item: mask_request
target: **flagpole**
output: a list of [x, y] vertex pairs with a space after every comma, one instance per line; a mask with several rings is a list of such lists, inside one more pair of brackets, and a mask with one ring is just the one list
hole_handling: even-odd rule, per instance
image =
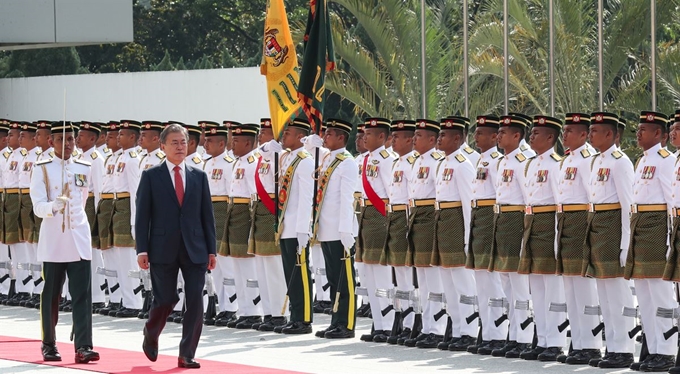
[[508, 0], [503, 0], [503, 32], [504, 38], [503, 43], [504, 53], [503, 51], [504, 61], [504, 114], [507, 115], [509, 110], [509, 71], [508, 67], [509, 63], [508, 40]]
[[463, 0], [463, 62], [464, 84], [464, 116], [467, 117], [469, 116], [469, 73], [469, 67], [468, 44], [468, 0]]
[[420, 6], [421, 14], [421, 80], [421, 112], [422, 118], [427, 118], [427, 108], [426, 75], [426, 33], [425, 0], [421, 0], [421, 8]]
[[598, 0], [598, 76], [598, 97], [599, 111], [603, 111], [604, 90], [603, 83], [603, 0]]
[[651, 0], [650, 4], [651, 22], [651, 52], [650, 50], [651, 58], [651, 81], [652, 103], [652, 111], [656, 111], [657, 102], [656, 93], [656, 43], [656, 9], [655, 0]]
[[555, 87], [554, 80], [555, 82], [554, 69], [554, 53], [555, 55], [554, 46], [554, 17], [553, 0], [549, 0], [549, 66], [550, 88], [550, 114], [553, 118], [555, 115]]

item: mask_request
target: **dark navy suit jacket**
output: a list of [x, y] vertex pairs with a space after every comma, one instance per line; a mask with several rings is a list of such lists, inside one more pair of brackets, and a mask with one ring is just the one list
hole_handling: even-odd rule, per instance
[[150, 263], [168, 264], [177, 261], [182, 241], [191, 261], [196, 264], [207, 264], [209, 254], [216, 254], [216, 232], [208, 180], [204, 172], [185, 163], [186, 187], [182, 206], [180, 207], [168, 168], [166, 161], [143, 171], [137, 192], [135, 228], [137, 253], [147, 252]]

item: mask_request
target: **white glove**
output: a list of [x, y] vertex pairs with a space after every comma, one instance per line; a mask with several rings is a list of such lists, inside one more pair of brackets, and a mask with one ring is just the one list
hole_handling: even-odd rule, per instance
[[354, 245], [355, 243], [355, 239], [353, 235], [349, 233], [340, 233], [341, 240], [340, 238], [340, 240], [345, 250], [345, 254], [349, 254], [351, 249]]
[[309, 241], [309, 234], [305, 233], [297, 233], [297, 237], [298, 245], [297, 254], [300, 255], [305, 247], [308, 245]]
[[628, 250], [629, 249], [622, 249], [620, 253], [620, 265], [621, 267], [625, 267], [627, 258]]
[[68, 202], [68, 197], [64, 196], [58, 196], [52, 203], [52, 209], [53, 213], [55, 213], [63, 210]]
[[281, 152], [283, 149], [281, 145], [278, 141], [274, 140], [270, 140], [270, 141], [264, 144], [264, 146], [267, 152]]
[[134, 241], [135, 239], [136, 241], [135, 226], [136, 225], [132, 225], [131, 228], [131, 235]]
[[317, 134], [313, 134], [311, 135], [303, 138], [302, 141], [306, 150], [310, 152], [314, 151], [314, 148], [321, 148], [323, 145], [323, 141], [321, 137], [320, 138]]

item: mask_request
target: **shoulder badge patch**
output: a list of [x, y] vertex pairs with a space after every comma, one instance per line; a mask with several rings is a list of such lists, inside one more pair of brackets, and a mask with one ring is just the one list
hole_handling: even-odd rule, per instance
[[253, 163], [255, 161], [255, 157], [252, 155], [248, 157], [247, 160], [248, 163]]
[[159, 151], [156, 152], [156, 157], [162, 160], [165, 159], [166, 156], [165, 153], [159, 150]]
[[380, 156], [384, 159], [388, 158], [390, 155], [390, 154], [387, 150], [383, 150], [380, 152]]
[[412, 155], [407, 158], [407, 162], [411, 165], [413, 165], [418, 157], [418, 156], [414, 154], [415, 155]]
[[616, 150], [613, 153], [612, 151], [612, 156], [616, 159], [618, 159], [622, 157], [623, 155], [620, 151]]
[[520, 146], [520, 150], [522, 151], [526, 151], [530, 148], [527, 145], [523, 144]]
[[475, 152], [474, 149], [468, 146], [469, 147], [464, 148], [464, 151], [469, 154], [473, 154]]
[[88, 166], [91, 166], [91, 163], [88, 162], [80, 159], [74, 159], [74, 162], [80, 164]]
[[20, 152], [20, 153], [22, 156], [26, 156], [28, 152], [27, 153], [26, 149], [22, 149]]
[[521, 153], [518, 153], [515, 157], [515, 159], [521, 163], [522, 162], [526, 161], [526, 159], [527, 159], [525, 155]]
[[76, 150], [74, 149], [72, 153], [72, 157], [77, 157], [80, 153]]
[[438, 161], [439, 160], [443, 158], [444, 156], [440, 153], [436, 151], [433, 151], [431, 155], [432, 158]]
[[11, 152], [9, 151], [5, 151], [3, 154], [3, 156], [6, 158], [4, 159], [8, 159], [11, 154]]
[[235, 162], [234, 161], [234, 159], [230, 156], [229, 155], [225, 155], [223, 159], [229, 163]]
[[455, 158], [459, 163], [463, 163], [464, 162], [467, 160], [465, 156], [461, 154], [458, 154]]
[[664, 148], [660, 148], [657, 153], [663, 158], [667, 158], [670, 154], [670, 152]]
[[90, 157], [91, 157], [92, 160], [94, 160], [98, 158], [98, 152], [94, 151], [95, 152], [92, 152]]
[[38, 155], [42, 154], [42, 150], [39, 149], [35, 151], [35, 154]]
[[342, 153], [338, 153], [336, 156], [336, 158], [342, 161], [343, 161], [348, 158], [349, 155], [343, 152]]
[[562, 156], [560, 156], [560, 155], [556, 153], [552, 153], [551, 156], [552, 159], [558, 162], [561, 161], [562, 161]]
[[498, 152], [495, 151], [491, 153], [490, 157], [493, 159], [495, 159], [502, 155]]
[[36, 165], [42, 165], [47, 164], [52, 162], [54, 160], [51, 158], [47, 159], [44, 159], [37, 162], [36, 161]]
[[196, 156], [195, 155], [192, 159], [192, 160], [195, 164], [199, 164], [203, 161], [202, 160], [200, 157]]
[[591, 154], [587, 148], [584, 148], [580, 153], [583, 158], [587, 158], [591, 156]]
[[130, 151], [129, 153], [130, 157], [135, 158], [137, 157], [137, 153], [134, 151]]

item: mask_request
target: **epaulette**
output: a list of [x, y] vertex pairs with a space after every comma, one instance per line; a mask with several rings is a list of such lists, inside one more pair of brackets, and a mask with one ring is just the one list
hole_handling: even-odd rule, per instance
[[407, 158], [407, 162], [411, 165], [413, 165], [414, 164], [416, 160], [419, 156], [415, 154], [413, 154]]
[[11, 154], [11, 152], [9, 151], [5, 151], [3, 154], [3, 155], [7, 160]]
[[311, 156], [308, 151], [303, 150], [303, 151], [298, 152], [297, 157], [301, 158], [302, 159], [306, 158], [310, 156]]
[[43, 165], [49, 163], [50, 163], [54, 160], [51, 158], [47, 159], [44, 159], [37, 162], [36, 161], [36, 165]]
[[253, 154], [255, 158], [259, 158], [261, 155], [258, 150], [255, 150], [253, 153]]
[[556, 153], [552, 153], [551, 156], [552, 159], [558, 162], [562, 161], [562, 156], [560, 156], [560, 155]]
[[420, 153], [416, 151], [414, 151], [413, 154], [416, 158], [420, 157]]
[[81, 165], [91, 166], [91, 163], [88, 162], [80, 159], [74, 159], [73, 161], [76, 163], [83, 164]]
[[156, 157], [160, 159], [161, 160], [165, 159], [166, 157], [165, 153], [159, 150], [155, 153]]
[[616, 159], [618, 159], [622, 157], [623, 155], [620, 151], [616, 150], [612, 152], [612, 156]]
[[77, 157], [80, 153], [76, 150], [74, 149], [72, 153], [72, 157]]
[[202, 160], [199, 156], [194, 156], [192, 159], [192, 160], [195, 164], [199, 164], [203, 161]]
[[383, 150], [379, 153], [380, 155], [383, 159], [389, 158], [390, 154], [387, 150]]
[[431, 155], [432, 158], [438, 161], [444, 157], [442, 154], [436, 151], [433, 151]]
[[474, 149], [468, 146], [464, 148], [464, 151], [469, 154], [473, 154], [475, 152]]
[[527, 158], [524, 154], [520, 153], [519, 153], [515, 155], [515, 159], [521, 163], [527, 160]]
[[55, 155], [54, 151], [50, 151], [49, 154], [50, 157], [54, 158], [55, 156]]
[[583, 158], [587, 158], [591, 156], [591, 154], [587, 148], [583, 148], [580, 153]]
[[521, 146], [520, 144], [520, 149], [521, 151], [525, 151], [529, 149], [529, 147], [527, 145], [523, 144]]
[[229, 163], [235, 162], [234, 161], [234, 159], [230, 156], [228, 155], [229, 154], [225, 155], [223, 159]]
[[490, 156], [493, 160], [494, 159], [498, 158], [499, 156], [503, 156], [498, 152], [495, 151], [490, 154]]
[[22, 149], [20, 152], [20, 153], [22, 156], [26, 156], [28, 152], [27, 153], [26, 149]]
[[42, 154], [42, 150], [39, 149], [35, 151], [35, 154], [38, 155]]
[[138, 155], [137, 154], [135, 151], [130, 151], [129, 153], [130, 157], [135, 158], [137, 158]]
[[467, 160], [465, 156], [461, 154], [457, 154], [459, 155], [456, 155], [455, 159], [460, 163], [462, 163], [466, 161]]
[[92, 160], [94, 160], [98, 158], [98, 152], [94, 151], [93, 153], [92, 151], [90, 158], [91, 156]]
[[112, 153], [112, 151], [107, 147], [106, 146], [103, 150], [104, 153]]
[[248, 157], [247, 160], [248, 163], [253, 163], [255, 161], [255, 157], [252, 155]]
[[348, 154], [344, 152], [340, 153], [339, 152], [336, 156], [336, 158], [342, 161], [343, 161], [351, 156], [351, 155]]
[[660, 148], [657, 153], [663, 158], [667, 158], [670, 154], [670, 152], [664, 148]]

